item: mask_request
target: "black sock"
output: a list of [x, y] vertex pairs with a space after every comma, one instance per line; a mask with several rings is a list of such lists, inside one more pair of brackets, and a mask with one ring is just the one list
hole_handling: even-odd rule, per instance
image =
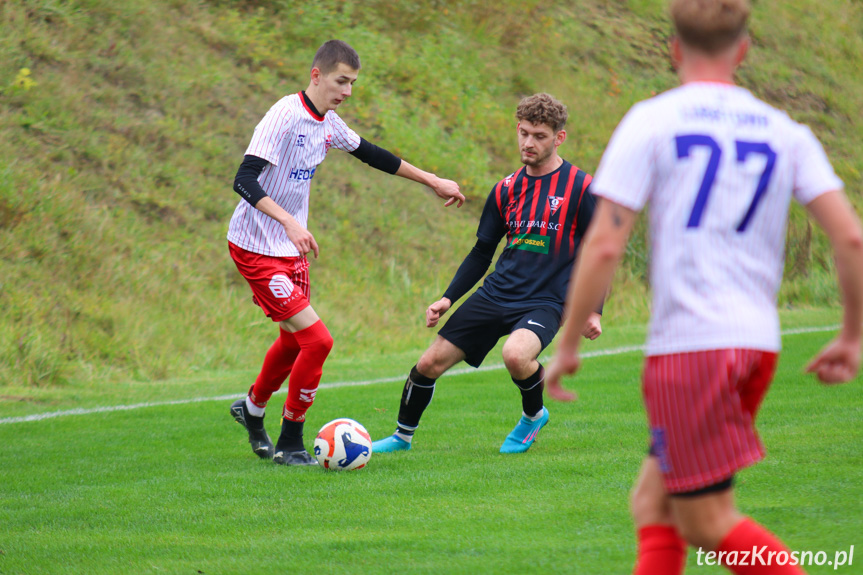
[[398, 425], [397, 432], [406, 436], [412, 436], [424, 411], [431, 402], [434, 392], [436, 380], [426, 377], [418, 372], [414, 365], [404, 387], [398, 417]]
[[245, 420], [247, 428], [251, 430], [259, 431], [264, 429], [264, 416], [255, 416], [250, 413], [245, 405], [243, 407], [243, 416]]
[[534, 374], [523, 380], [512, 379], [521, 392], [522, 398], [523, 411], [527, 416], [532, 417], [539, 413], [543, 409], [544, 367], [540, 364], [538, 369]]
[[276, 445], [275, 451], [294, 452], [304, 450], [303, 440], [303, 432], [304, 422], [299, 422], [282, 419], [282, 425], [280, 435]]

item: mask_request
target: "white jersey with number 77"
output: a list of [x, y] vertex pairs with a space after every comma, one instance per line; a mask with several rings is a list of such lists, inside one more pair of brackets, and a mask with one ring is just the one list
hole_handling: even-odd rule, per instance
[[651, 254], [650, 280], [653, 296], [647, 355], [656, 355], [713, 349], [744, 348], [779, 352], [780, 334], [776, 300], [784, 265], [784, 247], [790, 198], [806, 205], [824, 192], [843, 188], [819, 142], [808, 128], [790, 119], [787, 114], [757, 99], [747, 89], [724, 83], [692, 82], [640, 103], [629, 111], [615, 131], [599, 165], [592, 184], [593, 193], [635, 211], [648, 205]]

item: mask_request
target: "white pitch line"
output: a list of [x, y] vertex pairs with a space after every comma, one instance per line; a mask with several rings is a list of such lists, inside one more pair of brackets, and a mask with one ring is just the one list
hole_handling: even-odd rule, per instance
[[[224, 395], [139, 403], [126, 405], [106, 406], [90, 408], [81, 408], [15, 417], [0, 418], [0, 425], [16, 423], [30, 422], [75, 415], [84, 415], [133, 410], [160, 406], [181, 405], [213, 401], [226, 401], [243, 397], [244, 393]], [[327, 389], [371, 385], [381, 383], [389, 383], [403, 380], [405, 375], [387, 377], [367, 380], [325, 383], [319, 384], [319, 389]], [[638, 346], [627, 346], [591, 351], [581, 354], [582, 359], [644, 351], [644, 345]], [[443, 377], [469, 374], [479, 372], [499, 370], [505, 367], [503, 363], [496, 363], [474, 368], [469, 367], [456, 369], [447, 372]], [[838, 324], [829, 326], [796, 328], [783, 331], [782, 336], [833, 331], [842, 327]], [[273, 395], [286, 393], [286, 389], [282, 389]], [[543, 361], [547, 360], [550, 356], [544, 356]]]

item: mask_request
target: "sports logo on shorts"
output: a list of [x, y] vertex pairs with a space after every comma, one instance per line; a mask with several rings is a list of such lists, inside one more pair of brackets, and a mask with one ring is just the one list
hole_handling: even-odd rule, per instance
[[550, 207], [550, 214], [553, 216], [562, 204], [565, 198], [561, 197], [553, 196], [548, 196], [548, 200]]
[[286, 275], [282, 274], [275, 274], [272, 278], [269, 284], [269, 287], [274, 296], [278, 298], [289, 298], [294, 289], [294, 285]]

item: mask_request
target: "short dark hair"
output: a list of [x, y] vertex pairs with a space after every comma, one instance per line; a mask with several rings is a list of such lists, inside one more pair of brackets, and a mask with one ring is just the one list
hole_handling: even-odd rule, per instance
[[568, 117], [567, 109], [565, 105], [547, 93], [539, 93], [523, 98], [519, 104], [516, 113], [517, 120], [521, 121], [525, 120], [533, 124], [545, 124], [552, 128], [555, 133], [564, 128]]
[[714, 55], [730, 47], [745, 34], [747, 20], [751, 12], [749, 0], [672, 0], [670, 10], [678, 37], [685, 45], [710, 55]]
[[324, 74], [328, 74], [337, 68], [339, 64], [345, 64], [354, 70], [359, 70], [361, 66], [358, 54], [352, 47], [345, 42], [340, 40], [329, 40], [319, 47], [315, 55], [312, 64], [312, 68], [316, 67]]

